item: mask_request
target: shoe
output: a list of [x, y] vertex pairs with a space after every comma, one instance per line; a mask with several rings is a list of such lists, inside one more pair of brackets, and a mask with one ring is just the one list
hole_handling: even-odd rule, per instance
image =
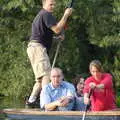
[[35, 102], [30, 103], [28, 100], [27, 100], [25, 104], [25, 108], [35, 108], [36, 105]]
[[29, 102], [29, 97], [27, 95], [25, 98], [25, 108], [40, 108], [40, 98], [38, 96], [37, 98], [34, 102], [30, 103], [32, 102]]
[[40, 108], [40, 101], [37, 100], [33, 102], [32, 103], [27, 100], [26, 100], [25, 104], [25, 108]]

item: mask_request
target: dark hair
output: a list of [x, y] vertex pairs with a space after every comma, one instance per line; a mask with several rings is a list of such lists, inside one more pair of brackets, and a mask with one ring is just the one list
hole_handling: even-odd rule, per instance
[[78, 75], [72, 80], [73, 82], [73, 83], [75, 86], [76, 87], [78, 83], [83, 83], [85, 79], [80, 75]]

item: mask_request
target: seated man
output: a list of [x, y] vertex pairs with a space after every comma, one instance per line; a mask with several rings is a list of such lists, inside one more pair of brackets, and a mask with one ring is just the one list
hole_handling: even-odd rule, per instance
[[73, 109], [74, 103], [75, 88], [74, 87], [71, 83], [64, 81], [63, 82], [64, 77], [61, 69], [57, 68], [53, 68], [51, 71], [51, 72], [50, 76], [51, 82], [42, 89], [40, 96], [40, 102], [41, 108], [45, 109], [47, 111], [55, 111], [53, 110], [60, 111], [68, 111]]

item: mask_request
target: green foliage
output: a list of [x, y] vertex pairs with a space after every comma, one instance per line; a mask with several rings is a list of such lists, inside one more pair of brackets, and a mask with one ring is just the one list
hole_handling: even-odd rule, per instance
[[118, 96], [116, 101], [117, 105], [117, 107], [120, 107], [120, 96]]
[[120, 88], [118, 88], [117, 91], [116, 103], [119, 108], [120, 106]]
[[[15, 11], [16, 7], [13, 10], [12, 5], [13, 0], [9, 2], [4, 4], [3, 6], [3, 7], [0, 18], [1, 19], [0, 24], [0, 48], [1, 57], [0, 62], [0, 74], [1, 72], [0, 81], [0, 91], [6, 96], [24, 97], [24, 96], [29, 93], [25, 91], [31, 91], [31, 87], [33, 83], [33, 74], [26, 54], [27, 40], [30, 33], [31, 21], [28, 20], [32, 17], [28, 15], [27, 19], [25, 15], [17, 6], [17, 11]], [[11, 5], [11, 7], [5, 8], [4, 5], [6, 5], [7, 4]], [[15, 13], [15, 14], [13, 13], [14, 11]], [[19, 5], [21, 4], [16, 4]]]
[[[111, 72], [114, 77], [114, 81], [117, 88], [120, 86], [119, 80], [120, 78], [120, 45], [120, 0], [75, 0], [74, 9], [73, 14], [68, 21], [68, 28], [65, 32], [66, 38], [62, 43], [56, 63], [56, 65], [62, 68], [67, 79], [70, 80], [74, 77], [79, 74], [88, 74], [88, 66], [90, 61], [94, 59], [100, 59], [102, 62], [106, 71]], [[31, 33], [31, 25], [32, 21], [39, 10], [42, 6], [41, 1], [37, 0], [1, 0], [0, 3], [0, 53], [1, 57], [0, 58], [0, 89], [1, 93], [7, 96], [14, 96], [22, 98], [30, 93], [34, 82], [34, 77], [32, 69], [26, 53], [27, 45], [29, 37]], [[57, 6], [55, 9], [55, 14], [58, 20], [60, 19], [69, 0], [60, 0], [62, 1], [57, 0]], [[52, 63], [56, 49], [56, 43], [55, 43], [50, 53], [51, 64]]]

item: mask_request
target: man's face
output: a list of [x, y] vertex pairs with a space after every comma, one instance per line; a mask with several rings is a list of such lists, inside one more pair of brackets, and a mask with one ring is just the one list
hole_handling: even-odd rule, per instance
[[48, 12], [53, 12], [55, 5], [56, 4], [55, 0], [46, 0], [43, 6]]
[[63, 78], [63, 77], [60, 71], [53, 70], [52, 72], [51, 70], [51, 76], [50, 76], [52, 83], [53, 87], [57, 88], [57, 86], [58, 88], [61, 83]]

